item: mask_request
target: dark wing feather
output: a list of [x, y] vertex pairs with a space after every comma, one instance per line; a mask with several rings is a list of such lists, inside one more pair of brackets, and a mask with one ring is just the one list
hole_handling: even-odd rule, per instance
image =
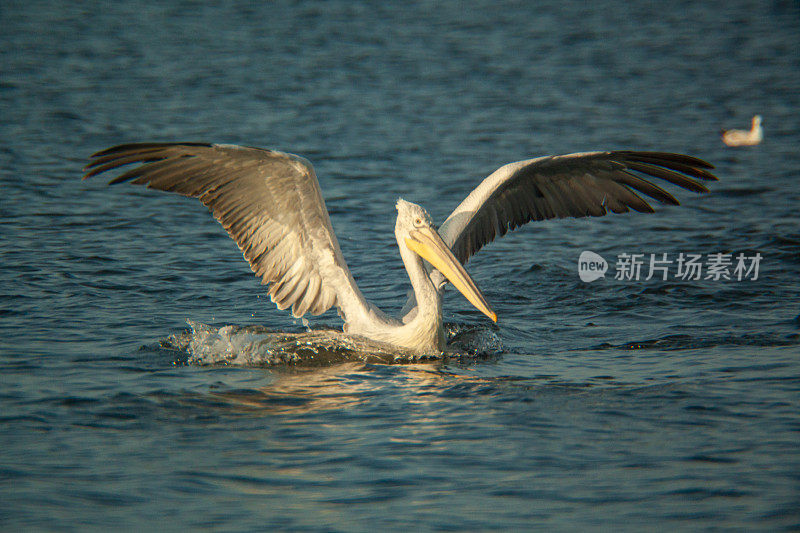
[[195, 143], [137, 143], [117, 146], [94, 154], [83, 179], [130, 164], [137, 165], [114, 179], [110, 183], [129, 181], [155, 189], [173, 192], [198, 199], [207, 206], [237, 244], [254, 272], [270, 287], [270, 296], [281, 310], [291, 306], [294, 316], [299, 317], [306, 313], [320, 314], [336, 304], [344, 314], [366, 309], [366, 303], [350, 274], [333, 231], [313, 168], [308, 161], [295, 155], [249, 147]]
[[623, 213], [631, 209], [641, 212], [652, 212], [653, 208], [638, 192], [665, 204], [678, 205], [677, 199], [647, 178], [658, 178], [694, 192], [708, 192], [707, 188], [695, 179], [716, 180], [715, 176], [706, 169], [714, 168], [709, 163], [687, 155], [657, 152], [616, 151], [583, 153], [545, 157], [505, 165], [484, 180], [453, 212], [441, 226], [440, 233], [457, 258], [464, 263], [474, 254], [494, 239], [532, 220], [569, 217], [603, 216], [608, 212]]

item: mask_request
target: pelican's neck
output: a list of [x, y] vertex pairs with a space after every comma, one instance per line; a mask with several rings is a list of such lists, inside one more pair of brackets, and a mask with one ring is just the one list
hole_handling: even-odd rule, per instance
[[441, 301], [438, 292], [434, 286], [424, 265], [422, 258], [411, 250], [405, 245], [404, 238], [397, 236], [398, 243], [402, 259], [409, 277], [415, 296], [419, 310], [416, 316], [424, 315], [428, 316], [433, 315], [440, 316], [441, 312]]
[[409, 249], [404, 242], [405, 238], [398, 234], [397, 240], [401, 256], [410, 280], [417, 304], [417, 309], [413, 316], [402, 328], [407, 331], [415, 338], [415, 342], [426, 351], [435, 350], [444, 351], [446, 342], [443, 328], [441, 298], [429, 276], [421, 257]]
[[395, 231], [400, 253], [413, 288], [417, 304], [417, 310], [408, 321], [397, 320], [386, 316], [374, 306], [370, 305], [369, 314], [349, 316], [343, 330], [349, 334], [359, 335], [397, 347], [422, 354], [431, 355], [446, 350], [446, 341], [442, 321], [440, 298], [424, 267], [423, 259], [407, 247], [405, 241], [406, 235], [400, 235], [400, 231]]

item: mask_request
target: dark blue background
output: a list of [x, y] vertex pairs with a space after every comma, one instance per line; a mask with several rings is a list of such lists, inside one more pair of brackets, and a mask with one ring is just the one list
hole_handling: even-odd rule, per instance
[[[724, 2], [411, 2], [225, 2], [2, 2], [0, 10], [0, 524], [6, 528], [177, 528], [351, 530], [666, 528], [778, 529], [799, 527], [798, 304], [799, 227], [798, 204], [799, 14], [796, 2]], [[398, 311], [408, 286], [392, 234], [396, 197], [422, 203], [439, 222], [480, 180], [504, 163], [546, 154], [618, 148], [687, 152], [716, 163], [721, 180], [706, 197], [675, 190], [684, 205], [601, 219], [537, 223], [500, 240], [471, 261], [468, 268], [500, 316], [501, 359], [470, 364], [387, 366], [352, 363], [309, 370], [178, 366], [158, 343], [193, 319], [216, 325], [259, 323], [275, 329], [299, 329], [288, 314], [276, 311], [231, 240], [196, 201], [78, 178], [89, 154], [113, 144], [152, 140], [218, 141], [269, 147], [303, 155], [314, 162], [345, 256], [365, 294], [385, 310]], [[577, 277], [577, 257], [588, 248], [613, 261], [620, 253], [762, 253], [757, 281], [601, 281], [585, 285]], [[765, 140], [757, 148], [728, 149], [719, 140], [720, 127], [745, 127], [756, 112], [764, 116]], [[483, 320], [460, 295], [448, 294], [447, 320], [479, 324]], [[312, 323], [337, 326], [332, 312]]]

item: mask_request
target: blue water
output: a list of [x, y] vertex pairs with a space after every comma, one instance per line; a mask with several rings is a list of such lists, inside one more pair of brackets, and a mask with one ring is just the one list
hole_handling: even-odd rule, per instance
[[[247, 3], [25, 1], [0, 5], [0, 530], [170, 529], [352, 531], [375, 530], [790, 530], [800, 528], [800, 194], [799, 190], [800, 10], [795, 2], [606, 2]], [[282, 332], [303, 332], [305, 325], [276, 310], [228, 236], [196, 201], [125, 185], [108, 188], [101, 179], [79, 181], [88, 154], [117, 143], [155, 140], [215, 141], [270, 147], [303, 155], [314, 162], [345, 255], [365, 295], [385, 310], [398, 312], [408, 286], [392, 233], [396, 197], [420, 203], [440, 222], [482, 178], [504, 163], [541, 155], [598, 149], [643, 149], [691, 153], [716, 164], [720, 180], [703, 196], [671, 188], [683, 205], [640, 214], [534, 223], [482, 250], [467, 267], [501, 318], [496, 330], [456, 292], [446, 296], [446, 321], [498, 335], [501, 355], [395, 366], [357, 361], [311, 366], [252, 367], [193, 364], [164, 341], [187, 330], [187, 318], [213, 327], [258, 325]], [[740, 253], [763, 256], [757, 280], [614, 280], [614, 261], [622, 253]], [[720, 127], [745, 127], [756, 112], [764, 116], [765, 140], [756, 148], [732, 149], [721, 145]], [[584, 249], [601, 254], [612, 266], [605, 279], [586, 284], [578, 279], [577, 258]], [[339, 327], [333, 311], [310, 322], [313, 327]]]

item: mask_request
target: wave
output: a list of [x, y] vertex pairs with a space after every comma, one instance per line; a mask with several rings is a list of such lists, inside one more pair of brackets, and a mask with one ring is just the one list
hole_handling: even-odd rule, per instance
[[301, 364], [305, 366], [322, 366], [351, 361], [358, 361], [383, 364], [397, 364], [481, 357], [493, 357], [503, 352], [502, 344], [496, 333], [487, 327], [456, 324], [445, 324], [448, 338], [448, 350], [444, 353], [420, 355], [401, 351], [390, 345], [351, 335], [332, 329], [311, 329], [297, 333], [275, 331], [263, 326], [253, 325], [247, 326], [227, 325], [219, 328], [191, 320], [187, 320], [190, 329], [161, 341], [161, 347], [188, 354], [185, 364], [196, 365], [266, 366]]

